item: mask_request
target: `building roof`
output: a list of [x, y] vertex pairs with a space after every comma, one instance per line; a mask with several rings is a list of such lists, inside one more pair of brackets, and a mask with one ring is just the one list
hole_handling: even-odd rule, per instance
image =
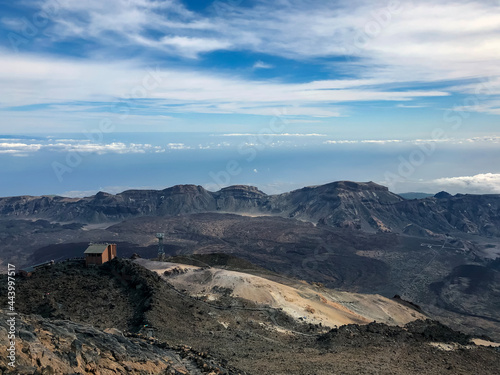
[[25, 267], [20, 270], [29, 273], [29, 272], [33, 272], [37, 269], [41, 267], [51, 265], [55, 263], [53, 262], [55, 261], [52, 260], [48, 261]]
[[102, 254], [106, 249], [109, 245], [110, 244], [92, 244], [85, 250], [84, 254]]

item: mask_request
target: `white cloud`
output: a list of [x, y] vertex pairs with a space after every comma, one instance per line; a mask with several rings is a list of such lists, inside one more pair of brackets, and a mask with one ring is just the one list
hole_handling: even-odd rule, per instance
[[152, 151], [156, 152], [161, 150], [165, 151], [159, 146], [153, 146], [150, 144], [135, 144], [133, 143], [127, 144], [120, 142], [115, 142], [107, 144], [94, 144], [90, 143], [86, 144], [78, 144], [64, 143], [48, 144], [45, 148], [52, 151], [73, 151], [81, 153], [95, 153], [99, 154], [114, 153], [122, 154], [131, 153], [144, 153]]
[[4, 143], [0, 143], [0, 153], [6, 153], [10, 154], [14, 153], [33, 152], [40, 150], [43, 146], [40, 144], [34, 144], [18, 143], [2, 142]]
[[[398, 101], [401, 108], [421, 107], [407, 102], [417, 98], [445, 96], [451, 92], [470, 93], [478, 89], [474, 83], [459, 84], [487, 77], [490, 83], [489, 100], [482, 98], [479, 105], [466, 108], [471, 111], [500, 114], [500, 69], [497, 59], [500, 42], [498, 27], [500, 23], [500, 5], [490, 1], [446, 1], [393, 2], [345, 1], [334, 2], [291, 0], [279, 2], [257, 2], [243, 11], [238, 5], [223, 4], [209, 17], [190, 11], [178, 0], [163, 1], [143, 0], [111, 0], [107, 1], [45, 0], [42, 7], [53, 10], [47, 29], [33, 37], [43, 43], [66, 41], [79, 38], [95, 42], [91, 57], [83, 60], [51, 58], [0, 51], [0, 95], [3, 107], [39, 104], [53, 104], [52, 108], [36, 112], [36, 117], [46, 117], [49, 110], [67, 111], [73, 122], [82, 117], [70, 111], [76, 101], [83, 104], [113, 102], [128, 97], [148, 99], [146, 106], [159, 114], [172, 113], [242, 114], [272, 116], [276, 107], [289, 107], [289, 116], [303, 116], [321, 118], [345, 116], [338, 104], [360, 101]], [[126, 62], [117, 62], [124, 56], [130, 56], [138, 47], [178, 57], [198, 58], [202, 53], [220, 50], [249, 51], [296, 59], [306, 63], [320, 57], [327, 69], [348, 73], [351, 78], [309, 82], [301, 84], [251, 80], [233, 75], [217, 74], [197, 68], [166, 68], [150, 76], [140, 56]], [[423, 90], [412, 88], [415, 82], [447, 81], [454, 81], [448, 88]], [[26, 123], [29, 115], [9, 112], [3, 116], [5, 122], [13, 122], [22, 115]], [[264, 61], [256, 61], [254, 68], [270, 68]], [[5, 18], [3, 24], [15, 29], [14, 20]], [[339, 61], [338, 57], [346, 54], [348, 59]], [[328, 61], [328, 57], [337, 57], [335, 61]], [[152, 120], [141, 115], [145, 122]], [[393, 10], [389, 4], [398, 4]], [[61, 122], [53, 128], [63, 126]]]
[[220, 50], [227, 49], [231, 46], [230, 42], [213, 39], [178, 36], [173, 37], [164, 37], [157, 41], [146, 40], [141, 37], [136, 37], [136, 39], [143, 44], [153, 47], [164, 48], [168, 51], [170, 47], [172, 51], [189, 58], [197, 58], [200, 53], [208, 52], [216, 50]]
[[[410, 142], [396, 139], [386, 139], [384, 140], [328, 140], [323, 143], [328, 144], [380, 144], [397, 143]], [[413, 142], [415, 141], [410, 141]]]
[[225, 133], [227, 134], [223, 134], [220, 136], [230, 137], [234, 137], [251, 136], [255, 137], [256, 136], [263, 136], [284, 137], [323, 137], [327, 136], [325, 134], [311, 133], [304, 134], [298, 133], [293, 134], [289, 133], [267, 133], [263, 134], [259, 133]]
[[191, 149], [191, 147], [187, 146], [183, 143], [168, 143], [166, 147], [169, 149], [176, 150]]
[[[500, 99], [488, 99], [472, 96], [467, 99], [469, 103], [475, 103], [472, 105], [467, 105], [455, 106], [453, 109], [454, 112], [459, 113], [465, 113], [477, 112], [491, 114], [496, 115], [500, 115]], [[500, 89], [500, 83], [499, 86]]]
[[475, 142], [494, 143], [500, 143], [500, 136], [483, 136], [481, 137], [475, 137], [467, 139], [464, 141], [471, 143]]
[[395, 107], [400, 108], [425, 108], [428, 106], [426, 105], [411, 105], [399, 104]]
[[[137, 46], [162, 50], [166, 52], [191, 58], [195, 57], [200, 53], [223, 49], [230, 44], [214, 39], [208, 39], [203, 35], [195, 35], [200, 32], [204, 34], [210, 30], [214, 30], [217, 26], [207, 19], [197, 16], [188, 10], [177, 0], [162, 1], [146, 0], [109, 0], [104, 2], [97, 0], [88, 0], [84, 2], [77, 0], [44, 0], [42, 6], [52, 17], [46, 34], [50, 35], [55, 42], [76, 37], [94, 41], [108, 49], [112, 56], [118, 48]], [[158, 39], [158, 34], [164, 35]]]
[[[425, 91], [395, 91], [364, 87], [366, 83], [358, 80], [336, 81], [318, 81], [301, 84], [292, 84], [246, 80], [241, 78], [198, 71], [163, 69], [139, 66], [131, 62], [85, 62], [68, 59], [45, 58], [33, 55], [5, 53], [0, 55], [0, 95], [3, 107], [46, 104], [48, 108], [36, 111], [46, 115], [51, 111], [67, 112], [68, 117], [73, 113], [63, 109], [66, 103], [75, 110], [75, 103], [80, 103], [84, 109], [94, 103], [99, 111], [116, 111], [118, 106], [126, 106], [132, 115], [137, 114], [139, 104], [157, 115], [169, 113], [201, 113], [246, 114], [274, 116], [279, 108], [286, 107], [285, 116], [334, 117], [342, 116], [340, 112], [332, 103], [379, 100], [384, 101], [407, 101], [417, 97], [446, 96], [446, 92], [433, 90]], [[18, 111], [4, 113], [4, 121], [12, 120], [27, 113]], [[80, 113], [73, 118], [82, 118]], [[93, 114], [87, 111], [89, 118]]]
[[[259, 1], [243, 9], [237, 4], [218, 3], [211, 16], [206, 16], [190, 11], [178, 0], [163, 1], [143, 0], [89, 0], [84, 2], [77, 0], [44, 0], [44, 7], [55, 9], [49, 28], [53, 39], [57, 41], [77, 37], [96, 41], [112, 57], [118, 48], [140, 46], [195, 58], [200, 53], [223, 49], [244, 50], [302, 60], [335, 56], [348, 56], [348, 60], [338, 63], [339, 68], [357, 72], [362, 68], [362, 78], [384, 80], [392, 82], [449, 80], [490, 76], [499, 77], [499, 70], [497, 59], [500, 42], [498, 27], [500, 23], [500, 3], [492, 1], [446, 0], [437, 3], [431, 0], [374, 2], [341, 0], [335, 2], [292, 0], [273, 2]], [[13, 23], [5, 18], [4, 23]]]
[[400, 143], [404, 141], [400, 140], [363, 140], [359, 142], [362, 143], [367, 143], [378, 144], [395, 143]]
[[274, 66], [270, 64], [268, 64], [264, 62], [259, 60], [260, 61], [255, 62], [254, 66], [253, 64], [253, 69], [270, 69], [274, 68]]
[[359, 144], [360, 142], [361, 141], [353, 140], [328, 140], [323, 143], [328, 144]]
[[172, 45], [177, 49], [181, 51], [186, 51], [190, 54], [192, 54], [195, 56], [201, 52], [205, 52], [215, 50], [227, 49], [231, 44], [227, 42], [219, 41], [215, 39], [199, 38], [184, 37], [178, 36], [173, 37], [165, 37], [161, 39], [161, 43], [167, 45]]
[[86, 141], [81, 141], [67, 140], [65, 141], [59, 140], [54, 143], [49, 142], [45, 143], [37, 143], [35, 144], [7, 142], [0, 143], [0, 154], [12, 154], [16, 156], [25, 156], [29, 153], [37, 152], [42, 150], [56, 152], [66, 152], [91, 153], [103, 154], [112, 153], [122, 154], [135, 153], [162, 152], [166, 151], [162, 147], [149, 144], [137, 144], [133, 143], [127, 144], [120, 142], [116, 142], [105, 144], [99, 144]]
[[3, 17], [0, 19], [0, 23], [6, 28], [13, 31], [19, 32], [22, 28], [26, 26], [22, 19], [16, 18]]
[[327, 140], [323, 143], [328, 144], [391, 144], [411, 144], [415, 145], [433, 143], [460, 144], [482, 143], [486, 145], [487, 144], [495, 144], [500, 143], [500, 136], [485, 136], [459, 139], [451, 138], [427, 139], [409, 139], [405, 140], [397, 139], [389, 139], [367, 140]]
[[255, 51], [299, 59], [345, 55], [363, 59], [358, 63], [355, 59], [349, 64], [353, 71], [362, 68], [364, 78], [387, 79], [391, 81], [408, 81], [456, 79], [489, 75], [498, 76], [499, 70], [496, 58], [500, 42], [498, 27], [500, 20], [499, 4], [491, 1], [443, 1], [439, 3], [430, 0], [390, 2], [349, 1], [329, 2], [292, 0], [277, 4], [270, 2], [261, 2], [256, 6], [242, 12], [236, 7], [228, 7], [222, 15], [225, 21], [216, 20], [234, 34], [233, 43]]
[[489, 193], [496, 193], [500, 194], [500, 174], [490, 173], [484, 173], [471, 176], [466, 176], [442, 178], [436, 179], [430, 182], [439, 186], [445, 190], [474, 193], [482, 194]]

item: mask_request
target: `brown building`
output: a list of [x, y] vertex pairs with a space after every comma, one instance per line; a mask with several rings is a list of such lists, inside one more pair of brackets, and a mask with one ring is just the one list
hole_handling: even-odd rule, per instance
[[100, 265], [115, 258], [117, 253], [116, 248], [116, 244], [111, 244], [106, 243], [102, 244], [90, 244], [88, 248], [84, 251], [85, 257], [85, 262], [87, 266], [92, 265]]

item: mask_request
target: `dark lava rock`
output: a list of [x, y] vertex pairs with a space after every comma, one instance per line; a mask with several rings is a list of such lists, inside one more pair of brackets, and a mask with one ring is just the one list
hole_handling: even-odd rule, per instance
[[358, 347], [372, 345], [385, 346], [393, 344], [394, 342], [409, 343], [434, 342], [455, 343], [466, 345], [470, 343], [470, 336], [464, 334], [453, 330], [437, 321], [427, 320], [418, 320], [408, 323], [404, 327], [394, 326], [374, 322], [367, 325], [361, 325], [351, 324], [339, 327], [331, 330], [327, 333], [319, 336], [317, 340], [318, 344], [322, 346], [351, 346]]

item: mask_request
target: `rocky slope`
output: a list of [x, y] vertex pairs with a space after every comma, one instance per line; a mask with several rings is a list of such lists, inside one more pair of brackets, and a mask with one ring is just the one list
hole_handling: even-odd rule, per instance
[[161, 190], [131, 190], [115, 195], [101, 192], [93, 196], [79, 199], [59, 197], [31, 197], [27, 196], [0, 198], [0, 218], [41, 218], [61, 222], [97, 223], [115, 221], [141, 216], [163, 216], [207, 212], [219, 212], [247, 214], [272, 215], [303, 220], [338, 227], [347, 227], [370, 231], [393, 232], [417, 232], [427, 236], [435, 234], [460, 232], [490, 236], [500, 236], [500, 195], [455, 195], [438, 194], [434, 197], [416, 200], [407, 200], [372, 182], [364, 183], [342, 181], [320, 186], [309, 187], [278, 195], [268, 195], [251, 186], [231, 186], [216, 192], [207, 191], [201, 186], [181, 185]]
[[[169, 286], [160, 276], [131, 261], [116, 259], [101, 267], [87, 269], [77, 263], [57, 264], [50, 269], [39, 272], [29, 279], [18, 279], [16, 305], [19, 313], [17, 345], [18, 367], [14, 374], [178, 374], [253, 374], [266, 375], [289, 374], [368, 374], [379, 373], [400, 375], [415, 374], [494, 374], [500, 364], [500, 353], [497, 349], [472, 345], [468, 337], [433, 321], [421, 320], [399, 327], [376, 323], [365, 325], [351, 324], [330, 330], [294, 319], [274, 308], [274, 314], [244, 299], [224, 294], [216, 301], [208, 301], [202, 296], [190, 296]], [[0, 369], [7, 374], [6, 328], [0, 326]], [[154, 340], [144, 338], [144, 323], [153, 329]], [[0, 297], [6, 301], [3, 288]]]
[[176, 263], [152, 261], [138, 258], [135, 262], [159, 275], [177, 290], [185, 290], [188, 295], [214, 302], [228, 298], [240, 298], [252, 303], [259, 307], [277, 309], [284, 312], [293, 318], [311, 324], [319, 324], [331, 328], [347, 324], [365, 324], [375, 321], [395, 325], [403, 325], [414, 320], [427, 318], [423, 313], [394, 300], [377, 295], [372, 295], [342, 292], [336, 291], [331, 289], [314, 287], [305, 283], [298, 283], [292, 279], [282, 278], [288, 285], [261, 277], [242, 272], [209, 267], [198, 267]]
[[[6, 356], [10, 347], [6, 328], [0, 325], [0, 370], [2, 374], [44, 375], [83, 374], [109, 375], [114, 374], [165, 374], [169, 375], [234, 374], [244, 374], [244, 372], [225, 367], [205, 353], [199, 353], [186, 346], [172, 346], [144, 336], [125, 333], [113, 328], [103, 331], [86, 324], [76, 323], [66, 320], [45, 319], [38, 316], [18, 315], [16, 321], [17, 333], [15, 366], [9, 366], [9, 360]], [[0, 317], [4, 322], [9, 318], [6, 313], [1, 312]]]

